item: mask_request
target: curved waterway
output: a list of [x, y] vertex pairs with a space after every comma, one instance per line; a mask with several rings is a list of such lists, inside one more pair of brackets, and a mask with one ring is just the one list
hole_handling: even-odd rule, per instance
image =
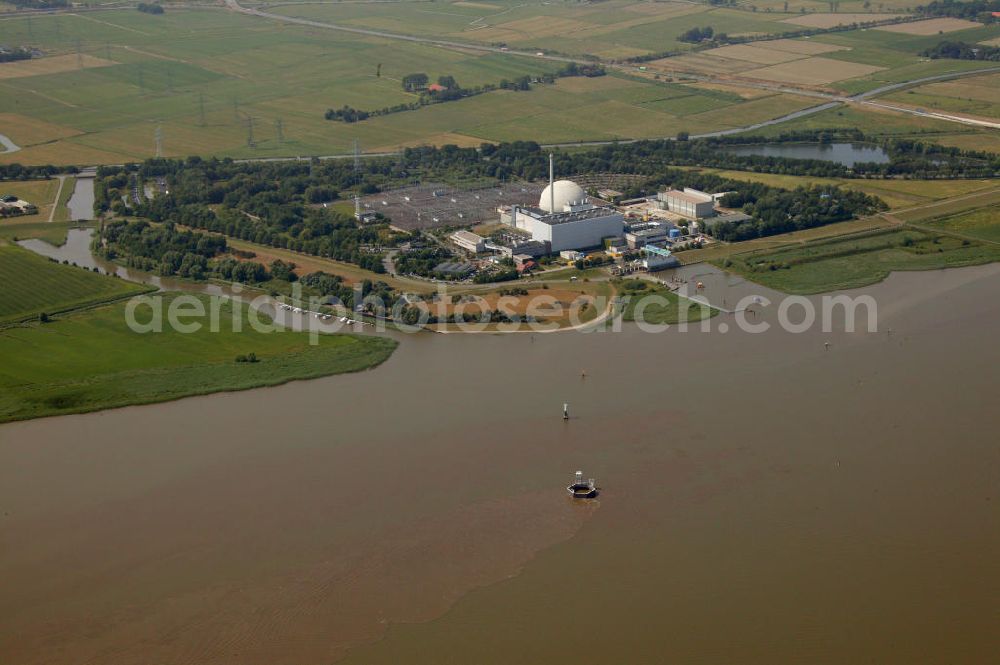
[[[399, 351], [373, 371], [256, 390], [0, 426], [0, 659], [5, 663], [289, 663], [552, 663], [570, 656], [615, 663], [987, 663], [995, 657], [1000, 589], [1000, 451], [997, 447], [1000, 350], [1000, 265], [899, 275], [865, 290], [880, 303], [879, 332], [741, 333], [730, 314], [713, 318], [711, 331], [648, 333], [626, 324], [621, 332], [544, 335], [402, 335]], [[752, 292], [777, 296], [743, 281], [707, 273], [706, 288], [729, 303]], [[578, 467], [603, 487], [598, 502], [573, 504], [563, 488]], [[773, 312], [754, 323], [776, 323]], [[564, 401], [573, 418], [561, 420]]]

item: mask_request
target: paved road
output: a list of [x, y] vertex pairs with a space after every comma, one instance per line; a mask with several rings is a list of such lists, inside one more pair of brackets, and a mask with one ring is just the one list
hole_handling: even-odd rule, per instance
[[63, 189], [67, 178], [68, 177], [64, 175], [57, 176], [59, 183], [59, 187], [47, 221], [51, 223], [54, 219], [56, 213], [59, 207]]

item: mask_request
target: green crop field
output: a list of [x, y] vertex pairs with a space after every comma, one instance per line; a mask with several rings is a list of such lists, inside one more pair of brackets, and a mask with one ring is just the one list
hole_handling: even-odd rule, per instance
[[922, 270], [969, 266], [1000, 260], [1000, 245], [937, 235], [913, 229], [891, 229], [869, 233], [811, 242], [803, 245], [731, 256], [714, 262], [729, 271], [738, 273], [750, 280], [786, 293], [810, 294], [861, 287], [883, 280], [892, 271]]
[[[417, 99], [402, 89], [401, 77], [419, 70], [435, 78], [449, 74], [466, 87], [552, 72], [562, 63], [501, 53], [454, 49], [287, 24], [216, 9], [170, 9], [161, 17], [125, 10], [8, 18], [0, 23], [5, 42], [36, 44], [46, 52], [23, 77], [9, 63], [0, 68], [0, 127], [23, 150], [0, 155], [0, 162], [79, 164], [119, 163], [153, 156], [155, 131], [160, 127], [165, 155], [211, 154], [238, 158], [348, 153], [357, 139], [364, 151], [384, 151], [408, 145], [454, 143], [473, 146], [481, 142], [521, 139], [551, 142], [671, 136], [677, 132], [719, 129], [735, 125], [743, 100], [736, 95], [684, 85], [614, 75], [596, 79], [563, 79], [554, 85], [539, 84], [524, 92], [503, 91], [350, 124], [324, 120], [325, 109], [347, 105], [369, 111]], [[404, 3], [387, 7], [356, 7], [362, 13], [423, 12], [430, 3]], [[774, 94], [770, 104], [778, 111], [803, 107], [804, 101]]]
[[123, 298], [150, 290], [146, 287], [115, 278], [97, 274], [81, 268], [59, 264], [16, 246], [0, 245], [0, 283], [3, 287], [0, 291], [0, 323], [22, 320], [43, 313], [53, 314], [66, 310]]
[[931, 227], [1000, 244], [1000, 212], [995, 208], [985, 208], [938, 219], [927, 224]]
[[471, 43], [490, 44], [502, 43], [518, 49], [543, 49], [576, 55], [591, 54], [605, 58], [691, 48], [691, 44], [676, 40], [678, 36], [693, 27], [712, 26], [716, 31], [734, 34], [783, 32], [791, 28], [779, 22], [789, 15], [756, 13], [744, 9], [714, 8], [708, 5], [636, 2], [632, 0], [611, 0], [584, 6], [575, 2], [553, 2], [540, 5], [511, 2], [453, 2], [445, 4], [418, 2], [393, 3], [390, 10], [378, 3], [296, 3], [268, 5], [267, 12], [342, 25], [424, 37], [433, 36]]
[[[319, 335], [317, 345], [310, 344], [309, 334], [286, 331], [258, 332], [248, 327], [235, 333], [229, 323], [233, 307], [241, 307], [245, 327], [247, 316], [246, 307], [229, 301], [220, 308], [221, 330], [213, 333], [206, 328], [189, 334], [172, 331], [141, 333], [131, 331], [125, 324], [125, 304], [111, 305], [78, 313], [50, 323], [6, 329], [0, 333], [0, 356], [5, 360], [0, 375], [0, 422], [170, 400], [187, 396], [281, 384], [289, 381], [364, 370], [383, 362], [396, 347], [396, 342], [385, 337], [342, 335]], [[254, 353], [260, 362], [235, 362], [237, 356]], [[166, 296], [165, 309], [176, 294]]]

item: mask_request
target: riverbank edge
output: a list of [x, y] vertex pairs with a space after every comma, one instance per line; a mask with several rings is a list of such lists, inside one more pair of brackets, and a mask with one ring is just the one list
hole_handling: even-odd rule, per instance
[[[330, 371], [321, 369], [281, 375], [250, 381], [244, 384], [208, 386], [161, 397], [134, 396], [130, 398], [60, 408], [52, 407], [48, 410], [29, 414], [0, 414], [0, 425], [52, 417], [86, 414], [136, 406], [166, 403], [188, 398], [224, 393], [232, 393], [279, 386], [296, 381], [305, 381], [345, 374], [353, 374], [375, 369], [389, 359], [399, 346], [399, 342], [389, 337], [348, 333], [322, 333], [326, 336], [348, 337], [360, 340], [370, 346], [366, 358], [359, 359], [360, 365]], [[294, 357], [309, 354], [308, 350], [289, 353], [286, 357]], [[169, 368], [175, 370], [208, 367], [212, 365], [203, 365]], [[85, 312], [74, 312], [73, 315]]]

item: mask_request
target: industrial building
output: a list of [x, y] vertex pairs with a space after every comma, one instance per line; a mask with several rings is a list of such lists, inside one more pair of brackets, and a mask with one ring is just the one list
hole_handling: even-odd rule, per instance
[[450, 236], [450, 240], [458, 247], [472, 254], [477, 254], [485, 251], [485, 239], [477, 234], [465, 230], [461, 230], [454, 233]]
[[641, 264], [644, 269], [650, 272], [676, 267], [680, 265], [680, 261], [668, 250], [651, 245], [648, 245], [643, 248], [643, 256], [641, 260]]
[[551, 247], [547, 242], [531, 240], [525, 241], [515, 241], [501, 248], [501, 254], [506, 257], [511, 258], [516, 254], [524, 254], [529, 256], [535, 258], [547, 255], [551, 253]]
[[643, 224], [634, 224], [625, 234], [625, 239], [630, 249], [634, 250], [639, 249], [647, 245], [664, 242], [668, 239], [668, 226], [656, 223], [645, 223]]
[[624, 216], [614, 208], [592, 204], [583, 189], [573, 182], [566, 180], [554, 181], [550, 155], [550, 183], [542, 193], [537, 207], [512, 206], [509, 215], [501, 215], [501, 221], [512, 226], [529, 232], [533, 240], [549, 243], [549, 252], [596, 247], [602, 245], [604, 239], [609, 237], [620, 238], [624, 230]]
[[690, 219], [700, 219], [714, 216], [716, 199], [713, 195], [690, 188], [686, 188], [682, 191], [672, 190], [661, 192], [658, 196], [661, 208]]

